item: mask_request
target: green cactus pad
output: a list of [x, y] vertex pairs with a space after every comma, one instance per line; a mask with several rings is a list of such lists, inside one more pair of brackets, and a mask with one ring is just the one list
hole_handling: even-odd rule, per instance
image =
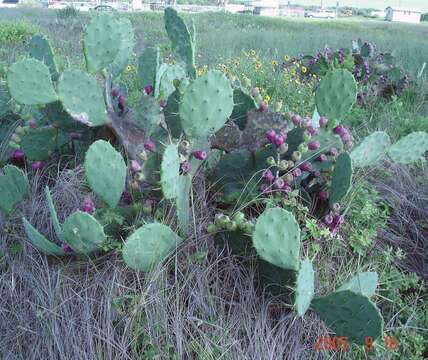
[[149, 138], [159, 125], [161, 118], [159, 102], [153, 97], [147, 95], [143, 95], [140, 100], [135, 109], [137, 115], [135, 118], [135, 122], [137, 126], [143, 130], [145, 137]]
[[90, 72], [97, 72], [105, 68], [114, 62], [122, 46], [122, 28], [117, 20], [112, 15], [103, 13], [96, 16], [92, 19], [87, 28], [84, 37], [84, 51], [87, 68]]
[[390, 138], [388, 134], [382, 131], [376, 131], [370, 135], [365, 138], [359, 145], [352, 150], [351, 155], [352, 162], [355, 167], [363, 167], [373, 165], [382, 159], [385, 155], [390, 147], [391, 143]]
[[190, 195], [192, 183], [192, 179], [191, 176], [187, 175], [185, 176], [179, 176], [178, 181], [178, 193], [176, 199], [176, 206], [178, 225], [181, 235], [188, 236], [191, 209], [190, 211]]
[[57, 80], [59, 76], [53, 52], [48, 40], [41, 35], [36, 35], [32, 37], [29, 46], [29, 53], [31, 57], [40, 61], [44, 63], [48, 67], [53, 81]]
[[409, 164], [414, 162], [422, 158], [426, 151], [428, 151], [428, 135], [426, 132], [418, 131], [419, 132], [414, 132], [402, 138], [397, 142], [391, 146], [388, 152], [388, 156], [395, 162], [401, 164]]
[[123, 258], [128, 267], [133, 269], [145, 272], [150, 270], [157, 264], [165, 259], [183, 240], [171, 230], [168, 226], [158, 223], [153, 223], [142, 226], [129, 236], [125, 243], [122, 252]]
[[159, 95], [164, 99], [168, 99], [169, 96], [175, 91], [174, 80], [178, 79], [180, 82], [185, 81], [186, 77], [186, 73], [182, 66], [177, 64], [168, 66], [161, 76], [160, 83]]
[[57, 142], [58, 130], [52, 127], [46, 127], [42, 128], [30, 129], [23, 137], [21, 143], [21, 148], [25, 153], [28, 160], [33, 161], [37, 160], [42, 161], [48, 160], [50, 156], [57, 148]]
[[378, 281], [378, 276], [376, 272], [363, 272], [353, 277], [341, 286], [337, 291], [350, 290], [356, 293], [359, 293], [365, 296], [370, 297], [374, 295], [375, 293]]
[[2, 81], [0, 81], [0, 118], [4, 117], [6, 115], [12, 111], [12, 100], [6, 83]]
[[155, 89], [156, 74], [158, 70], [160, 59], [159, 48], [153, 48], [149, 47], [144, 49], [139, 57], [138, 64], [138, 75], [141, 87], [152, 85]]
[[52, 224], [54, 228], [56, 235], [61, 242], [63, 243], [65, 242], [62, 227], [60, 223], [59, 222], [57, 214], [50, 191], [48, 186], [46, 186], [45, 189], [45, 193], [47, 200], [49, 210]]
[[86, 153], [84, 164], [86, 177], [89, 185], [96, 194], [112, 208], [116, 207], [125, 188], [125, 184], [127, 169], [126, 165], [121, 154], [117, 151], [107, 142], [103, 140], [98, 140], [91, 145]]
[[295, 300], [295, 307], [297, 312], [299, 316], [303, 317], [306, 312], [309, 308], [314, 295], [314, 287], [315, 283], [314, 272], [312, 262], [308, 259], [301, 261], [301, 262], [296, 281]]
[[329, 202], [332, 204], [339, 202], [348, 192], [351, 187], [352, 179], [352, 165], [351, 158], [347, 152], [342, 152], [338, 157], [335, 164], [331, 182]]
[[101, 248], [102, 244], [105, 242], [106, 238], [102, 225], [92, 216], [86, 212], [77, 211], [69, 216], [65, 221], [63, 225], [64, 239], [77, 254], [88, 254]]
[[168, 127], [168, 129], [171, 133], [172, 137], [177, 138], [181, 137], [182, 131], [181, 120], [179, 116], [179, 110], [180, 98], [181, 98], [179, 90], [175, 90], [168, 98], [167, 104], [164, 110], [165, 121]]
[[318, 112], [321, 116], [325, 116], [331, 119], [340, 119], [347, 114], [356, 100], [357, 92], [357, 87], [356, 82], [352, 74], [348, 70], [342, 69], [335, 69], [327, 74], [320, 82], [316, 90], [315, 99]]
[[27, 236], [30, 240], [34, 247], [38, 249], [48, 255], [64, 256], [66, 254], [63, 249], [59, 246], [48, 240], [41, 234], [24, 218], [22, 219], [23, 223], [25, 232]]
[[165, 27], [169, 38], [172, 44], [172, 48], [177, 55], [186, 65], [186, 71], [191, 78], [196, 78], [196, 73], [194, 55], [195, 50], [194, 47], [193, 37], [183, 20], [178, 14], [176, 10], [170, 7], [169, 7], [164, 10]]
[[161, 186], [163, 194], [166, 199], [173, 199], [177, 197], [178, 193], [178, 181], [180, 165], [180, 160], [177, 147], [176, 145], [170, 144], [165, 149], [162, 159], [160, 175], [161, 177]]
[[117, 24], [116, 26], [120, 33], [120, 45], [119, 50], [113, 62], [108, 68], [108, 70], [111, 74], [113, 78], [117, 77], [121, 74], [123, 70], [131, 61], [133, 53], [134, 41], [134, 34], [133, 30], [132, 25], [129, 19], [123, 17], [116, 20]]
[[182, 120], [182, 125], [185, 132], [189, 137], [206, 137], [213, 134], [217, 131], [224, 125], [231, 114], [233, 109], [233, 91], [229, 81], [220, 71], [208, 71], [204, 76], [200, 77], [191, 83], [187, 88], [183, 96], [179, 111], [180, 117]]
[[60, 99], [65, 109], [75, 120], [80, 122], [89, 126], [98, 126], [106, 124], [108, 121], [107, 113], [101, 88], [98, 84], [95, 78], [80, 70], [74, 69], [76, 70], [69, 69], [64, 72], [60, 78], [58, 88]]
[[45, 104], [56, 101], [58, 98], [53, 86], [49, 69], [44, 63], [34, 59], [24, 59], [13, 64], [9, 69], [7, 76], [8, 87], [11, 95], [18, 103], [26, 105], [36, 105]]
[[83, 130], [87, 129], [85, 125], [77, 121], [64, 109], [63, 104], [59, 101], [47, 104], [42, 110], [42, 112], [48, 120], [51, 125], [56, 128], [69, 131], [76, 131]]
[[348, 336], [349, 341], [360, 345], [364, 345], [366, 337], [370, 337], [374, 340], [380, 337], [383, 332], [383, 319], [377, 308], [366, 296], [347, 290], [335, 292], [324, 297], [314, 298], [311, 303], [311, 307], [315, 310], [328, 327], [335, 332], [337, 336]]
[[247, 122], [247, 113], [249, 110], [256, 109], [257, 105], [252, 97], [240, 88], [233, 90], [233, 98], [234, 104], [233, 111], [230, 117], [238, 126], [240, 130], [244, 130], [246, 126]]
[[16, 167], [12, 165], [6, 165], [1, 169], [3, 174], [0, 173], [0, 210], [7, 215], [11, 214], [18, 203], [25, 199], [28, 194], [29, 190], [29, 185], [27, 177], [23, 171]]
[[300, 229], [298, 224], [292, 213], [280, 208], [271, 208], [264, 211], [257, 220], [254, 233], [252, 238], [254, 247], [261, 258], [270, 263], [283, 269], [298, 270], [299, 266], [300, 238]]

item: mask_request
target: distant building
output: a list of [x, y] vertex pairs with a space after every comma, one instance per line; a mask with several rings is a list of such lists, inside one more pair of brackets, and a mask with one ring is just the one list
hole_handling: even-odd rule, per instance
[[387, 7], [385, 10], [385, 20], [388, 21], [400, 22], [419, 23], [421, 19], [422, 12], [421, 11], [409, 9], [392, 7]]
[[253, 12], [255, 15], [272, 16], [278, 16], [279, 14], [279, 0], [257, 0], [259, 1], [254, 1], [253, 0], [252, 5], [254, 9]]

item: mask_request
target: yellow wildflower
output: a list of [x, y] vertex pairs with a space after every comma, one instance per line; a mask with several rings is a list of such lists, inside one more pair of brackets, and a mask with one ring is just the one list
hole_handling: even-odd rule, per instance
[[256, 61], [254, 66], [256, 71], [259, 71], [261, 69], [262, 63], [260, 61]]
[[307, 72], [307, 68], [304, 66], [302, 66], [301, 69], [302, 73], [306, 73]]
[[133, 66], [129, 64], [130, 65], [127, 65], [125, 70], [126, 72], [127, 73], [132, 72], [134, 67]]
[[288, 62], [290, 59], [291, 58], [287, 55], [284, 55], [284, 61]]
[[278, 64], [279, 63], [275, 60], [272, 60], [271, 64], [273, 65], [271, 66], [277, 66]]
[[270, 103], [269, 102], [271, 99], [269, 95], [265, 95], [264, 100], [266, 103]]
[[256, 51], [253, 49], [252, 48], [249, 52], [250, 56], [255, 57], [256, 55]]

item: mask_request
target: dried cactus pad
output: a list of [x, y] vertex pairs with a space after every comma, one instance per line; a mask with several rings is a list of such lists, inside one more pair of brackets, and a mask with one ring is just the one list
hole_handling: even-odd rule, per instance
[[84, 162], [86, 177], [90, 187], [96, 194], [112, 208], [113, 208], [117, 205], [124, 190], [127, 170], [126, 165], [121, 154], [117, 151], [107, 142], [103, 140], [98, 140], [92, 144], [86, 153]]
[[38, 249], [48, 255], [53, 255], [62, 256], [66, 255], [63, 249], [59, 246], [48, 240], [41, 234], [24, 218], [22, 219], [23, 223], [25, 232], [27, 236], [30, 240], [34, 247]]
[[348, 192], [351, 186], [352, 180], [352, 165], [350, 155], [346, 152], [339, 155], [336, 161], [334, 168], [330, 190], [330, 196], [329, 200], [330, 204], [336, 203], [342, 200], [342, 199]]
[[376, 131], [370, 135], [365, 138], [357, 147], [355, 147], [351, 153], [352, 164], [356, 167], [363, 167], [373, 165], [375, 164], [383, 158], [387, 152], [391, 144], [390, 138], [388, 134], [382, 131]]
[[182, 126], [186, 134], [190, 137], [206, 137], [213, 134], [217, 131], [224, 125], [231, 114], [233, 109], [233, 91], [229, 80], [218, 70], [209, 71], [203, 76], [198, 78], [188, 86], [183, 96], [179, 111], [180, 116], [182, 120]]
[[376, 272], [363, 272], [353, 277], [341, 286], [337, 291], [347, 290], [351, 290], [357, 293], [360, 293], [365, 296], [370, 297], [374, 295], [377, 286], [378, 280], [378, 276]]
[[299, 266], [300, 238], [300, 229], [298, 224], [291, 212], [280, 208], [271, 208], [264, 211], [257, 220], [252, 238], [253, 244], [259, 256], [270, 263], [284, 269], [298, 270]]
[[28, 195], [29, 189], [29, 185], [27, 177], [24, 172], [20, 169], [12, 165], [7, 165], [2, 168], [2, 174], [0, 171], [0, 210], [7, 215], [11, 214], [17, 204], [23, 200]]
[[375, 304], [370, 301], [368, 297], [354, 292], [350, 290], [335, 292], [324, 297], [316, 298], [312, 300], [311, 306], [330, 329], [334, 331], [336, 335], [341, 337], [348, 336], [349, 341], [360, 345], [364, 345], [366, 337], [370, 337], [374, 340], [380, 337], [383, 332], [383, 319]]
[[344, 69], [335, 69], [327, 74], [320, 82], [316, 91], [315, 97], [317, 110], [321, 116], [325, 116], [332, 119], [336, 119], [340, 120], [344, 115], [346, 115], [356, 100], [357, 92], [357, 85], [352, 73]]
[[314, 295], [314, 287], [315, 283], [313, 266], [311, 261], [308, 259], [301, 261], [301, 262], [296, 281], [295, 298], [295, 307], [297, 312], [299, 316], [303, 317], [306, 312], [310, 306], [312, 300]]
[[391, 146], [388, 152], [389, 157], [395, 162], [401, 164], [409, 164], [414, 162], [420, 159], [428, 150], [428, 135], [426, 132], [418, 131], [419, 132], [414, 132], [402, 138], [397, 142]]
[[142, 226], [129, 236], [123, 248], [122, 253], [124, 261], [130, 268], [141, 271], [148, 271], [154, 266], [166, 258], [170, 252], [172, 252], [183, 240], [167, 226], [159, 223], [153, 223]]
[[7, 76], [8, 87], [11, 95], [18, 103], [26, 105], [38, 105], [45, 104], [56, 101], [58, 97], [54, 89], [49, 69], [44, 63], [34, 59], [24, 59], [13, 64], [9, 69]]
[[52, 80], [55, 81], [57, 80], [59, 75], [55, 61], [54, 55], [51, 47], [47, 39], [40, 35], [36, 35], [32, 37], [29, 46], [29, 52], [31, 57], [40, 61], [44, 63], [49, 68]]
[[177, 147], [176, 145], [170, 144], [165, 149], [162, 159], [160, 175], [161, 177], [161, 185], [162, 191], [166, 199], [175, 199], [178, 195], [178, 181], [180, 166], [180, 160]]

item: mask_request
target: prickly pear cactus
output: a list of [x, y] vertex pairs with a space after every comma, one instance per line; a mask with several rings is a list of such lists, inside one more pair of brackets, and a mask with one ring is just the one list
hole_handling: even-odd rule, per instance
[[161, 185], [162, 191], [166, 199], [174, 199], [178, 196], [179, 192], [179, 181], [178, 181], [180, 166], [180, 159], [177, 146], [173, 144], [169, 144], [165, 149], [162, 159], [160, 175], [161, 177]]
[[311, 303], [311, 307], [317, 312], [320, 317], [327, 325], [331, 329], [339, 336], [348, 336], [349, 341], [360, 345], [364, 345], [366, 337], [371, 337], [374, 341], [381, 336], [383, 332], [383, 319], [377, 307], [365, 296], [349, 290], [343, 290], [318, 298], [314, 298]]
[[121, 154], [114, 149], [109, 143], [103, 140], [98, 140], [92, 144], [86, 153], [84, 164], [86, 177], [90, 187], [96, 194], [112, 208], [116, 207], [125, 188], [126, 173], [127, 171], [126, 165]]
[[181, 136], [183, 130], [182, 129], [181, 120], [179, 116], [179, 105], [181, 101], [181, 96], [179, 91], [175, 90], [168, 98], [167, 104], [164, 109], [164, 113], [165, 121], [168, 127], [168, 129], [171, 133], [172, 137], [177, 138]]
[[120, 34], [119, 50], [116, 56], [113, 61], [108, 67], [108, 71], [112, 76], [114, 78], [118, 77], [122, 72], [125, 67], [130, 63], [133, 54], [134, 40], [134, 34], [132, 24], [129, 19], [124, 17], [116, 19], [116, 26]]
[[299, 316], [303, 317], [306, 312], [309, 308], [314, 295], [314, 287], [315, 283], [313, 266], [311, 261], [308, 259], [304, 259], [306, 260], [301, 261], [297, 276], [296, 282], [295, 297], [295, 308]]
[[47, 255], [51, 255], [62, 256], [66, 255], [65, 251], [59, 246], [48, 240], [41, 234], [24, 218], [22, 219], [23, 223], [25, 232], [27, 236], [30, 240], [34, 247], [35, 247]]
[[160, 59], [160, 54], [158, 48], [153, 48], [149, 47], [144, 49], [141, 53], [139, 57], [138, 64], [138, 75], [141, 87], [150, 86], [155, 87], [156, 75], [159, 67]]
[[45, 193], [47, 200], [51, 221], [57, 237], [63, 244], [65, 241], [63, 232], [62, 227], [58, 219], [57, 212], [56, 212], [52, 197], [48, 186], [46, 186], [45, 189]]
[[143, 130], [145, 137], [149, 138], [159, 125], [161, 118], [160, 108], [158, 102], [153, 96], [143, 95], [140, 100], [135, 109], [137, 116], [135, 120], [136, 125]]
[[298, 224], [292, 213], [280, 208], [272, 208], [264, 211], [257, 220], [252, 238], [254, 246], [259, 256], [263, 259], [274, 265], [285, 269], [298, 270], [299, 266], [300, 240], [300, 229]]
[[337, 291], [350, 290], [356, 293], [359, 293], [365, 296], [370, 297], [374, 295], [375, 293], [378, 281], [378, 276], [376, 272], [362, 272], [355, 276], [350, 279], [340, 287]]
[[7, 165], [1, 169], [0, 178], [0, 210], [7, 215], [11, 214], [16, 206], [19, 202], [23, 201], [28, 194], [29, 190], [29, 185], [27, 177], [23, 171], [16, 167], [12, 165]]
[[187, 80], [186, 73], [182, 66], [177, 64], [175, 65], [171, 65], [167, 67], [165, 71], [164, 71], [160, 80], [160, 85], [159, 94], [163, 99], [167, 99], [175, 90], [174, 82], [177, 78], [180, 82], [184, 82]]
[[52, 80], [55, 81], [58, 79], [59, 75], [57, 67], [52, 49], [48, 41], [44, 36], [40, 35], [36, 35], [32, 37], [32, 38], [29, 44], [29, 53], [31, 57], [40, 61], [44, 63], [49, 69], [51, 76]]
[[23, 59], [10, 66], [7, 76], [7, 80], [10, 93], [16, 102], [26, 105], [36, 105], [45, 104], [56, 101], [58, 97], [54, 89], [49, 68], [43, 63], [34, 59]]
[[333, 172], [330, 190], [330, 196], [329, 200], [331, 205], [340, 201], [348, 192], [351, 186], [352, 182], [352, 166], [351, 159], [348, 153], [344, 152], [339, 155], [336, 161]]
[[353, 149], [350, 155], [352, 160], [353, 166], [358, 167], [363, 167], [373, 165], [382, 159], [386, 154], [391, 145], [390, 138], [388, 134], [382, 131], [376, 131], [370, 135], [365, 138], [358, 146]]
[[35, 161], [43, 161], [47, 160], [50, 156], [57, 148], [57, 144], [58, 130], [52, 127], [44, 127], [42, 128], [30, 129], [22, 138], [21, 144], [21, 148], [25, 153], [28, 160]]
[[2, 81], [0, 81], [0, 117], [3, 117], [8, 114], [12, 111], [12, 100], [6, 83]]
[[183, 240], [171, 230], [168, 226], [158, 223], [152, 223], [141, 227], [128, 237], [123, 248], [122, 253], [124, 261], [130, 268], [144, 272], [149, 271], [157, 264], [165, 259]]
[[238, 88], [239, 89], [234, 89], [233, 94], [234, 107], [230, 118], [237, 124], [240, 130], [244, 130], [247, 124], [247, 113], [251, 110], [256, 109], [257, 105], [252, 97], [248, 94], [242, 89]]
[[92, 216], [87, 213], [77, 211], [68, 217], [65, 221], [63, 225], [64, 239], [76, 253], [87, 255], [101, 248], [101, 245], [105, 242], [106, 238], [103, 228], [99, 222]]
[[420, 159], [428, 150], [428, 134], [419, 130], [418, 132], [414, 132], [402, 138], [390, 147], [388, 152], [388, 156], [395, 162], [401, 164], [409, 164], [414, 162]]

